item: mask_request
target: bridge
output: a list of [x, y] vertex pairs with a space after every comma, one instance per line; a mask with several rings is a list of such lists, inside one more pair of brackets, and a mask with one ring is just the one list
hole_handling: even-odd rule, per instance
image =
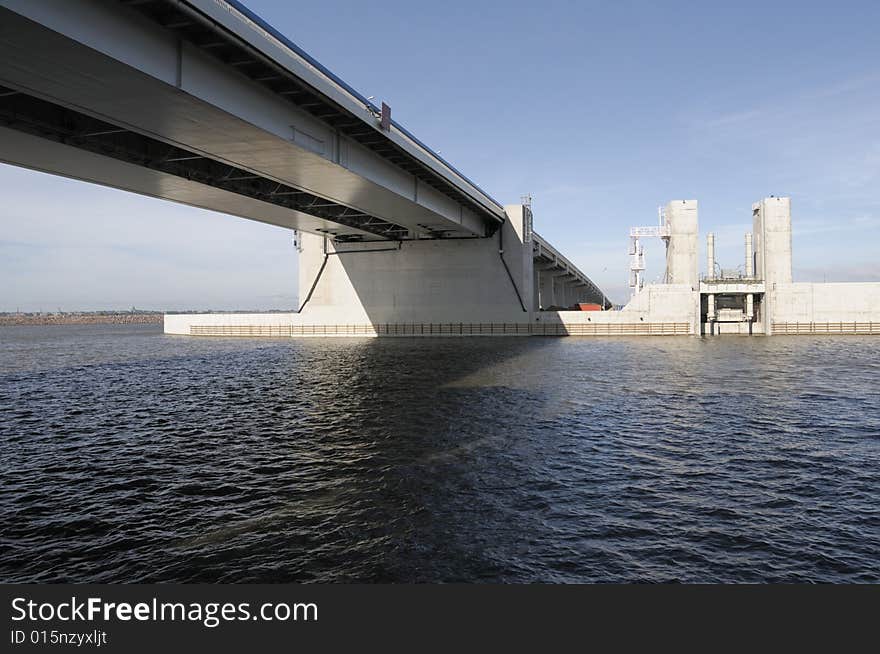
[[604, 294], [589, 278], [533, 230], [531, 207], [521, 204], [503, 206], [391, 117], [391, 107], [368, 100], [239, 2], [227, 0], [0, 0], [0, 161], [230, 214], [298, 231], [300, 323], [325, 324], [529, 322], [538, 310], [586, 301], [611, 306]]

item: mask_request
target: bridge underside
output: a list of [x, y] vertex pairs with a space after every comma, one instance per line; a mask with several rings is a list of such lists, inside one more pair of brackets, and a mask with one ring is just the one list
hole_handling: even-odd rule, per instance
[[342, 205], [222, 162], [214, 160], [21, 93], [0, 86], [0, 160], [15, 165], [230, 214], [274, 225], [308, 232], [325, 233], [341, 240], [382, 240], [408, 233], [407, 228], [361, 213]]
[[162, 141], [18, 91], [0, 86], [0, 133], [4, 134], [0, 157], [3, 162], [200, 207], [301, 231], [327, 234], [340, 240], [378, 240], [406, 238], [410, 233], [407, 228], [233, 165]]
[[[0, 161], [195, 206], [304, 232], [300, 257], [300, 297], [303, 319], [316, 323], [529, 322], [538, 309], [584, 301], [608, 305], [603, 293], [580, 271], [532, 230], [530, 211], [518, 205], [502, 207], [395, 123], [379, 126], [371, 106], [247, 20], [233, 16], [235, 7], [211, 0], [159, 0], [91, 2], [87, 0], [0, 0]], [[551, 295], [543, 291], [549, 274]]]
[[[350, 117], [342, 124], [343, 108], [335, 116], [310, 114], [309, 96], [285, 95], [286, 87], [253, 80], [261, 69], [236, 65], [234, 51], [225, 62], [122, 4], [75, 1], [30, 3], [2, 0], [16, 11], [0, 7], [0, 126], [145, 169], [140, 176], [129, 170], [124, 188], [235, 214], [235, 210], [212, 203], [217, 194], [202, 187], [219, 189], [278, 207], [263, 216], [254, 210], [238, 215], [304, 231], [326, 234], [341, 241], [479, 237], [491, 235], [503, 220], [503, 210], [491, 201], [484, 207], [435, 175], [430, 185], [423, 169], [416, 175], [403, 159], [383, 152], [381, 143], [349, 135], [341, 126], [355, 123], [381, 140], [388, 140], [367, 119]], [[1, 161], [113, 186], [118, 185], [117, 175], [104, 175], [81, 163], [95, 160], [69, 151], [60, 161], [3, 146], [0, 150]]]

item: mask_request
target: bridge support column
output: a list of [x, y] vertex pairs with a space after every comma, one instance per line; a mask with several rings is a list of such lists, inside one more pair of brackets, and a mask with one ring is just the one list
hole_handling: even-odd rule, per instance
[[397, 242], [335, 243], [329, 237], [303, 234], [299, 270], [300, 323], [305, 324], [344, 325], [348, 324], [451, 323], [529, 323], [535, 307], [534, 271], [531, 242], [525, 242], [527, 225], [522, 206], [505, 206], [508, 219], [492, 237], [473, 239], [426, 239]]
[[549, 272], [555, 268], [555, 264], [534, 264], [537, 298], [535, 306], [537, 308], [546, 309], [553, 305], [553, 275]]
[[572, 306], [578, 302], [580, 298], [581, 284], [579, 280], [573, 280], [569, 285], [569, 297], [568, 306]]
[[562, 293], [562, 298], [561, 305], [567, 308], [571, 306], [571, 289], [572, 281], [567, 278], [562, 281], [561, 285]]
[[569, 307], [573, 302], [572, 284], [576, 282], [576, 277], [570, 273], [566, 272], [552, 275], [553, 299], [553, 306], [565, 307]]

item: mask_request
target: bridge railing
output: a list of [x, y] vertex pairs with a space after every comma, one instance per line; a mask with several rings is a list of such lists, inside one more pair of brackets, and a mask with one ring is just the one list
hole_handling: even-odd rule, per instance
[[655, 323], [575, 323], [553, 322], [531, 323], [393, 323], [359, 324], [291, 325], [194, 325], [190, 327], [190, 335], [203, 336], [248, 337], [291, 337], [398, 336], [607, 336], [656, 335], [686, 335], [692, 333], [690, 323], [683, 322]]

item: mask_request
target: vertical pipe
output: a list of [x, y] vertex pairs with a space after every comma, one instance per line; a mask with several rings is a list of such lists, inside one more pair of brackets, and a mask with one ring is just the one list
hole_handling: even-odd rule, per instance
[[329, 254], [327, 248], [327, 236], [324, 234], [323, 241], [323, 260], [321, 265], [311, 286], [305, 299], [299, 307], [298, 313], [301, 313], [311, 298], [320, 280], [329, 258]]
[[714, 233], [709, 232], [707, 236], [707, 279], [714, 279], [715, 275], [714, 273], [715, 263], [715, 240]]
[[748, 293], [746, 297], [746, 316], [747, 320], [751, 321], [754, 316], [754, 297], [752, 293]]
[[538, 269], [536, 270], [537, 276], [537, 305], [536, 310], [546, 309], [544, 302], [544, 295], [542, 283], [543, 279], [543, 270]]
[[515, 293], [523, 312], [528, 312], [513, 276], [504, 257], [503, 238], [503, 233], [505, 225], [507, 221], [500, 226], [498, 230], [499, 236], [499, 254], [501, 262], [514, 289]]
[[752, 278], [754, 274], [753, 259], [752, 232], [747, 232], [745, 235], [745, 276], [748, 278]]
[[715, 295], [711, 293], [707, 295], [707, 318], [709, 322], [714, 321], [715, 317]]

